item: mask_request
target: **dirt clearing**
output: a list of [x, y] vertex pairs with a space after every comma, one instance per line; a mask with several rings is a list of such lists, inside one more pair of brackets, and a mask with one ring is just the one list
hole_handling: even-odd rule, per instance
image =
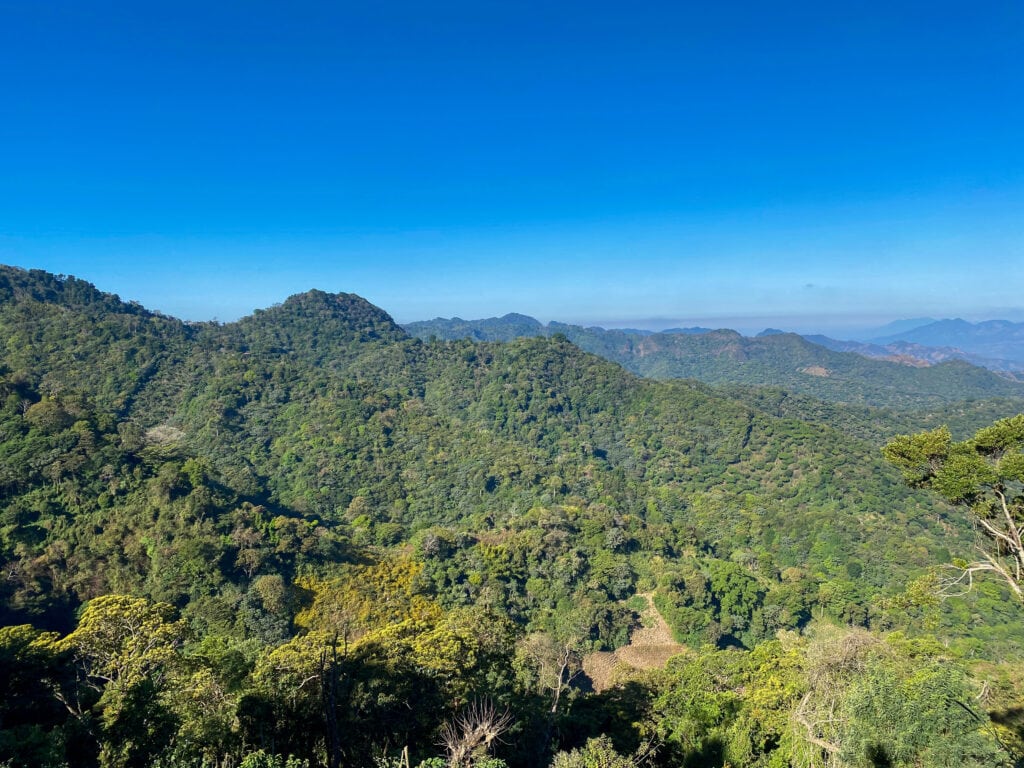
[[632, 634], [628, 645], [622, 647], [613, 652], [596, 652], [583, 658], [583, 671], [590, 680], [595, 691], [600, 692], [608, 688], [612, 683], [617, 669], [622, 668], [646, 669], [663, 668], [670, 657], [686, 651], [687, 647], [674, 641], [671, 631], [667, 624], [652, 602], [652, 593], [639, 595], [647, 602], [641, 616], [642, 627]]

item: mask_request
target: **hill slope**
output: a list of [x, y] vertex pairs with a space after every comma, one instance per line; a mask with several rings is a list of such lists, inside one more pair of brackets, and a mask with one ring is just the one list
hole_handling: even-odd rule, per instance
[[[309, 292], [233, 324], [192, 326], [139, 309], [69, 281], [7, 269], [5, 278], [22, 286], [0, 304], [0, 331], [20, 342], [5, 349], [2, 386], [5, 395], [2, 556], [12, 576], [5, 584], [5, 606], [12, 616], [42, 615], [57, 623], [77, 601], [120, 587], [185, 606], [197, 621], [214, 622], [212, 605], [232, 591], [248, 591], [260, 574], [326, 569], [367, 552], [413, 546], [425, 563], [438, 598], [455, 604], [488, 595], [519, 621], [528, 622], [567, 599], [604, 603], [629, 596], [640, 579], [671, 585], [680, 561], [706, 573], [712, 598], [694, 614], [681, 595], [667, 602], [680, 634], [750, 644], [781, 625], [799, 625], [814, 604], [845, 620], [869, 621], [872, 601], [969, 542], [969, 534], [941, 503], [908, 489], [879, 456], [870, 413], [822, 409], [763, 390], [718, 391], [691, 381], [642, 379], [556, 335], [504, 343], [459, 341], [426, 343], [408, 336], [383, 312], [354, 295]], [[769, 345], [785, 344], [791, 357], [812, 366], [820, 353], [788, 333], [747, 342], [729, 331], [664, 338], [711, 344], [725, 367], [777, 356]], [[751, 600], [741, 608], [714, 597], [736, 578], [751, 586]], [[781, 573], [801, 582], [802, 600], [781, 609], [791, 592]], [[595, 635], [606, 645], [623, 629], [614, 619]], [[496, 544], [511, 561], [483, 565]], [[631, 335], [631, 350], [644, 350], [651, 337]], [[775, 624], [754, 617], [771, 603]]]
[[[74, 633], [60, 640], [28, 627], [0, 627], [5, 693], [0, 750], [18, 750], [20, 764], [45, 764], [42, 753], [92, 766], [115, 749], [132, 750], [141, 766], [157, 753], [199, 764], [209, 755], [239, 755], [258, 746], [321, 761], [335, 734], [323, 715], [336, 681], [339, 697], [330, 707], [345, 738], [344, 765], [369, 765], [384, 745], [409, 744], [418, 756], [431, 755], [443, 718], [455, 718], [466, 701], [487, 697], [509, 707], [522, 727], [506, 751], [516, 768], [545, 763], [553, 725], [587, 728], [588, 710], [627, 724], [615, 699], [628, 691], [639, 711], [659, 712], [672, 696], [722, 691], [737, 707], [751, 690], [750, 722], [775, 724], [766, 751], [775, 750], [792, 712], [814, 692], [798, 677], [767, 720], [762, 705], [778, 698], [779, 670], [800, 671], [805, 661], [785, 647], [813, 622], [907, 631], [893, 636], [906, 655], [947, 653], [946, 644], [977, 657], [1021, 657], [1024, 626], [993, 585], [932, 607], [914, 580], [972, 546], [972, 533], [954, 510], [906, 485], [877, 451], [878, 430], [909, 416], [829, 403], [772, 389], [641, 378], [557, 335], [506, 342], [424, 341], [406, 335], [385, 313], [356, 296], [310, 291], [236, 323], [190, 325], [140, 309], [73, 280], [0, 268], [11, 289], [0, 302], [0, 332], [8, 339], [0, 363], [0, 622]], [[601, 651], [655, 667], [678, 648], [667, 631], [697, 652], [597, 697], [564, 690], [562, 671]], [[67, 690], [112, 725], [87, 736], [53, 691]], [[137, 636], [139, 616], [154, 642], [133, 656], [105, 639]], [[136, 687], [94, 668], [98, 654], [143, 677]], [[665, 623], [644, 642], [642, 595], [650, 595]], [[898, 679], [917, 680], [909, 661]]]

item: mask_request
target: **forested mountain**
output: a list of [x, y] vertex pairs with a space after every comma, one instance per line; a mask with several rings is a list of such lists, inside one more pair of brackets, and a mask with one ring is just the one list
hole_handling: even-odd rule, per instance
[[[636, 765], [808, 765], [824, 756], [837, 765], [858, 765], [895, 721], [907, 755], [942, 755], [929, 764], [1008, 765], [1006, 746], [1022, 735], [1015, 723], [1024, 617], [997, 582], [939, 604], [928, 591], [930, 568], [970, 552], [976, 535], [956, 509], [925, 491], [909, 488], [878, 451], [891, 434], [952, 422], [966, 430], [1015, 412], [1015, 400], [956, 403], [951, 390], [1013, 394], [1012, 384], [965, 366], [943, 366], [915, 401], [911, 381], [880, 374], [859, 384], [864, 399], [931, 408], [929, 413], [846, 406], [780, 390], [639, 377], [571, 342], [569, 332], [510, 341], [420, 340], [357, 295], [309, 291], [233, 324], [186, 324], [101, 293], [84, 281], [3, 267], [0, 276], [0, 560], [0, 690], [0, 757], [18, 765], [267, 765], [387, 765], [405, 746], [426, 765]], [[644, 619], [648, 595], [688, 652], [663, 670], [620, 670], [617, 685], [589, 694], [580, 658], [625, 644]], [[770, 344], [782, 344], [799, 364], [823, 360], [790, 334], [754, 341], [719, 333], [667, 337], [725, 344], [704, 355], [709, 370], [735, 370], [743, 358], [771, 372]], [[512, 720], [499, 743], [461, 727], [493, 706]], [[978, 712], [960, 706], [976, 696], [976, 678], [990, 681]], [[851, 386], [852, 372], [828, 357], [830, 378]], [[607, 349], [641, 360], [617, 337], [606, 336]], [[844, 722], [821, 726], [822, 712], [839, 709]], [[621, 335], [637, 345], [662, 336]]]
[[406, 330], [420, 338], [498, 340], [560, 333], [585, 350], [611, 360], [639, 375], [656, 378], [691, 378], [713, 384], [744, 384], [776, 387], [830, 401], [904, 408], [933, 407], [972, 398], [1001, 397], [1024, 398], [1024, 383], [1009, 380], [957, 359], [926, 367], [915, 367], [882, 360], [866, 359], [864, 355], [830, 349], [793, 334], [776, 332], [749, 338], [727, 329], [698, 333], [659, 333], [646, 335], [557, 323], [526, 323], [521, 315], [506, 323], [506, 317], [480, 321], [449, 321], [442, 319], [406, 324]]
[[500, 317], [466, 321], [458, 317], [450, 318], [438, 318], [434, 320], [409, 323], [403, 326], [410, 334], [425, 339], [433, 337], [442, 340], [456, 340], [465, 338], [480, 341], [509, 341], [519, 338], [549, 335], [546, 326], [534, 318], [516, 313], [510, 313]]

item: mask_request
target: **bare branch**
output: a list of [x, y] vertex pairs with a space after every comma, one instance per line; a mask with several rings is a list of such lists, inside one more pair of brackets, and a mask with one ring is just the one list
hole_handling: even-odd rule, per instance
[[806, 709], [811, 696], [811, 692], [807, 692], [794, 712], [793, 716], [797, 723], [803, 726], [807, 732], [805, 738], [808, 742], [824, 750], [830, 754], [837, 754], [841, 751], [839, 745], [816, 736], [818, 723], [811, 723], [807, 718]]
[[473, 702], [457, 716], [443, 725], [440, 733], [441, 745], [445, 747], [448, 755], [448, 764], [450, 768], [468, 768], [475, 760], [488, 754], [495, 742], [500, 741], [500, 737], [512, 724], [512, 715], [507, 709], [499, 714], [493, 702], [486, 700], [478, 700]]

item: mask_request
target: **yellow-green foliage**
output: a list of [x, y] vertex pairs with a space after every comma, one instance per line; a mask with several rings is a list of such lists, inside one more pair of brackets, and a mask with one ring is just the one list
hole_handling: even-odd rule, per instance
[[85, 607], [76, 629], [61, 641], [61, 647], [72, 652], [82, 665], [87, 676], [95, 681], [127, 687], [132, 686], [151, 676], [161, 676], [177, 657], [177, 650], [185, 639], [186, 626], [183, 620], [172, 620], [175, 613], [173, 606], [124, 595], [105, 595], [94, 599]]

